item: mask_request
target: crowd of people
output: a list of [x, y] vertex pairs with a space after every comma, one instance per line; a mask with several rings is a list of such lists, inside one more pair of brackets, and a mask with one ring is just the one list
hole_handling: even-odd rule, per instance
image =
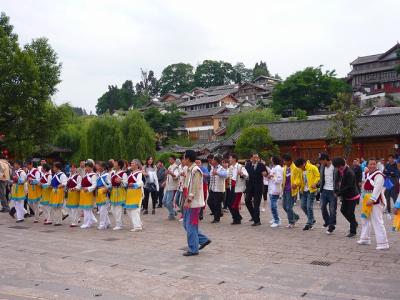
[[[32, 217], [34, 223], [39, 223], [41, 217], [45, 225], [59, 226], [68, 221], [71, 227], [90, 228], [96, 224], [99, 230], [110, 228], [113, 222], [113, 230], [120, 230], [124, 228], [123, 215], [127, 214], [131, 224], [131, 231], [141, 231], [144, 227], [140, 216], [149, 214], [150, 196], [152, 205], [150, 214], [156, 214], [156, 208], [166, 207], [169, 220], [181, 220], [187, 233], [188, 245], [184, 256], [198, 255], [199, 250], [211, 243], [210, 239], [199, 231], [198, 226], [207, 204], [213, 217], [212, 224], [218, 224], [225, 213], [231, 212], [232, 225], [242, 224], [241, 206], [242, 198], [251, 218], [252, 226], [261, 226], [262, 198], [269, 201], [272, 219], [269, 225], [273, 228], [281, 227], [283, 222], [277, 206], [280, 200], [287, 219], [287, 229], [293, 229], [301, 218], [293, 208], [298, 200], [306, 221], [303, 231], [311, 230], [315, 226], [314, 203], [319, 200], [326, 233], [333, 234], [336, 228], [338, 200], [341, 201], [341, 212], [349, 224], [348, 239], [357, 236], [358, 221], [355, 212], [356, 206], [361, 203], [361, 234], [357, 244], [371, 245], [371, 228], [375, 231], [377, 250], [389, 249], [389, 245], [384, 224], [384, 214], [394, 215], [393, 228], [400, 230], [400, 201], [398, 197], [400, 161], [391, 155], [385, 165], [378, 159], [363, 160], [355, 159], [350, 167], [342, 156], [331, 159], [327, 153], [321, 153], [316, 165], [301, 158], [293, 160], [290, 154], [271, 157], [269, 162], [262, 161], [258, 154], [253, 154], [250, 159], [242, 164], [234, 153], [224, 157], [210, 154], [205, 162], [197, 159], [195, 151], [187, 150], [180, 160], [172, 154], [169, 158], [169, 166], [165, 167], [162, 161], [155, 162], [151, 156], [143, 163], [135, 158], [129, 163], [123, 160], [95, 161], [88, 159], [77, 165], [66, 165], [56, 161], [51, 165], [43, 159], [38, 166], [36, 160], [29, 160], [24, 163], [17, 160], [10, 164], [6, 159], [0, 159], [0, 196], [2, 208], [1, 212], [7, 212], [19, 223], [24, 221], [26, 217]], [[8, 207], [11, 200], [13, 208]]]

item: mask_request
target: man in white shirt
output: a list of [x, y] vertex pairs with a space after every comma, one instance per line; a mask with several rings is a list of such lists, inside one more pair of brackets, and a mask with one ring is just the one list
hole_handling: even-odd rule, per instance
[[174, 206], [173, 202], [175, 194], [178, 188], [179, 180], [179, 168], [177, 164], [176, 163], [176, 157], [172, 154], [169, 159], [170, 166], [168, 168], [166, 174], [166, 179], [165, 190], [164, 194], [163, 201], [164, 206], [168, 209], [169, 214], [168, 219], [171, 220], [175, 220], [175, 215]]
[[324, 221], [323, 227], [327, 228], [326, 234], [332, 234], [335, 229], [336, 225], [337, 205], [337, 198], [334, 192], [337, 179], [337, 171], [334, 167], [327, 153], [320, 153], [319, 159], [321, 164], [320, 171], [321, 174], [319, 186], [321, 191], [321, 210]]
[[209, 195], [208, 202], [214, 217], [213, 223], [219, 223], [222, 213], [221, 209], [221, 205], [224, 199], [225, 185], [225, 180], [227, 177], [227, 172], [221, 165], [222, 160], [221, 156], [215, 155], [212, 161], [212, 165], [210, 173], [210, 191]]

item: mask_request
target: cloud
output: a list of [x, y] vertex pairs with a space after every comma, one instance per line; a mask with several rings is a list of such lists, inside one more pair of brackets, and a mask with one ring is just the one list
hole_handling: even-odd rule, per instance
[[285, 76], [305, 67], [323, 65], [329, 69], [336, 69], [339, 76], [345, 76], [350, 69], [349, 64], [355, 57], [387, 51], [399, 38], [395, 22], [400, 5], [397, 0], [369, 1], [354, 0], [318, 1], [314, 0], [248, 1], [153, 1], [103, 0], [83, 1], [79, 0], [65, 1], [22, 1], [3, 0], [1, 9], [9, 15], [22, 44], [28, 42], [33, 38], [46, 36], [58, 54], [63, 66], [61, 83], [55, 99], [57, 103], [69, 102], [93, 111], [98, 98], [106, 91], [109, 84], [122, 84], [127, 78], [137, 82], [140, 77], [140, 68], [151, 69], [159, 75], [164, 67], [174, 62], [188, 62], [195, 65], [206, 59], [217, 59], [235, 63], [240, 61], [251, 67], [259, 60], [267, 61], [270, 71]]

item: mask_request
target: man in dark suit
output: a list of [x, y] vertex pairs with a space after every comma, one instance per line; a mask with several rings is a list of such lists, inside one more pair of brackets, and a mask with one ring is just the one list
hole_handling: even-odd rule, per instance
[[249, 175], [249, 179], [246, 185], [246, 192], [245, 203], [248, 210], [252, 218], [253, 223], [252, 226], [257, 226], [261, 225], [260, 218], [260, 205], [262, 196], [263, 186], [263, 177], [268, 175], [265, 165], [260, 162], [259, 154], [252, 154], [251, 161], [247, 163], [245, 167]]

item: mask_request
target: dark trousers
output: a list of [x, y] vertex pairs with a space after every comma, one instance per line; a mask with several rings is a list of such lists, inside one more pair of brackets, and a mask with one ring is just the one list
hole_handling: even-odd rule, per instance
[[326, 225], [330, 225], [334, 226], [336, 225], [337, 205], [337, 199], [333, 191], [327, 190], [322, 190], [321, 195], [321, 208], [322, 216]]
[[158, 196], [158, 206], [161, 207], [162, 207], [163, 203], [162, 203], [164, 195], [164, 187], [159, 186], [161, 187], [159, 187]]
[[224, 198], [224, 193], [222, 192], [216, 192], [210, 191], [208, 200], [208, 204], [212, 212], [214, 217], [214, 221], [220, 221], [221, 213], [222, 215], [221, 203], [223, 202]]
[[264, 183], [263, 188], [263, 192], [262, 190], [263, 196], [263, 200], [266, 201], [267, 201], [268, 197], [268, 185], [265, 185]]
[[226, 195], [229, 210], [232, 216], [232, 218], [235, 223], [239, 223], [242, 219], [242, 218], [239, 211], [240, 203], [240, 201], [238, 205], [237, 200], [237, 195], [240, 194], [240, 198], [242, 194], [243, 193], [235, 193], [235, 188], [232, 188], [227, 190]]
[[357, 203], [357, 201], [353, 200], [345, 200], [345, 199], [342, 201], [341, 212], [346, 219], [350, 224], [350, 233], [352, 233], [356, 234], [356, 232], [358, 224], [356, 220], [355, 214], [355, 210]]
[[393, 199], [393, 203], [395, 203], [397, 199], [398, 195], [399, 183], [399, 178], [395, 177], [389, 177], [390, 181], [392, 182], [393, 186], [390, 190], [386, 189], [385, 192], [385, 196], [387, 204], [387, 209], [390, 214], [391, 212], [391, 206], [392, 208], [391, 202], [391, 198]]
[[143, 208], [146, 210], [148, 210], [149, 198], [150, 193], [151, 194], [152, 202], [152, 206], [154, 210], [155, 208], [157, 203], [158, 197], [158, 193], [157, 191], [151, 192], [148, 189], [144, 188]]
[[262, 195], [262, 190], [256, 190], [249, 188], [251, 189], [248, 189], [246, 194], [245, 201], [246, 206], [251, 216], [253, 221], [256, 223], [260, 222], [260, 206]]
[[7, 185], [8, 183], [6, 181], [0, 180], [0, 198], [2, 209], [7, 210], [9, 209], [7, 193]]

